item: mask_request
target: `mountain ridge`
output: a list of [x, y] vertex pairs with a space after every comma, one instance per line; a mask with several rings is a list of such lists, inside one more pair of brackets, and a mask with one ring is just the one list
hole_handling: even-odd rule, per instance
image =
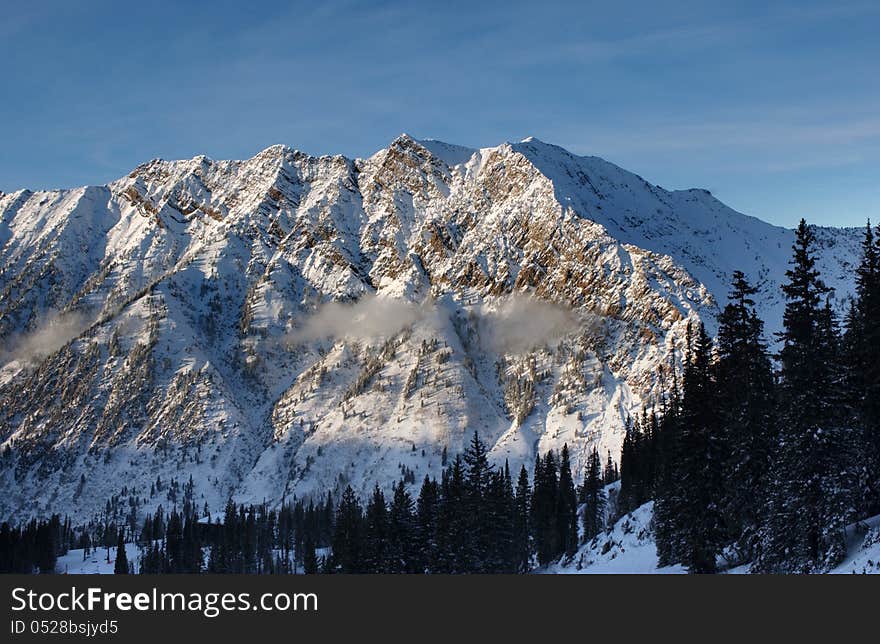
[[[350, 483], [359, 489], [440, 470], [442, 453], [458, 454], [476, 428], [490, 444], [494, 461], [529, 466], [536, 452], [570, 445], [577, 474], [592, 447], [617, 454], [628, 414], [653, 400], [680, 351], [687, 322], [699, 319], [712, 328], [732, 269], [741, 268], [765, 288], [758, 305], [771, 334], [781, 322], [779, 289], [789, 253], [791, 232], [734, 212], [702, 190], [668, 192], [598, 157], [579, 157], [533, 138], [479, 150], [401, 136], [367, 159], [311, 155], [276, 144], [243, 161], [215, 161], [203, 155], [180, 161], [151, 160], [105, 186], [39, 192], [21, 191], [0, 196], [0, 352], [0, 442], [11, 454], [0, 466], [4, 489], [16, 491], [0, 503], [0, 515], [45, 513], [58, 508], [86, 514], [123, 486], [143, 491], [154, 477], [194, 475], [208, 505], [220, 507], [230, 494], [244, 501], [319, 494]], [[821, 266], [842, 305], [851, 288], [845, 277], [858, 254], [859, 230], [817, 229], [824, 252]], [[514, 351], [496, 341], [512, 328], [527, 329], [534, 345]], [[559, 329], [532, 328], [534, 320], [553, 319], [563, 309]], [[368, 314], [385, 326], [352, 324]], [[314, 328], [337, 329], [323, 337]]]

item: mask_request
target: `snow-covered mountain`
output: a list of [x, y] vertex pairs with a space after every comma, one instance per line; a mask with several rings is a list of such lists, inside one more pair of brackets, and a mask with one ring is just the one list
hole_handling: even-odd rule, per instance
[[[402, 136], [368, 159], [314, 157], [278, 144], [245, 161], [216, 161], [200, 156], [184, 161], [151, 160], [108, 186], [0, 195], [0, 486], [0, 519], [62, 510], [85, 516], [123, 487], [144, 494], [156, 477], [185, 479], [192, 475], [209, 506], [218, 507], [227, 499], [276, 501], [351, 484], [358, 489], [439, 473], [444, 460], [459, 452], [475, 429], [491, 446], [494, 460], [530, 464], [535, 454], [568, 443], [578, 475], [592, 446], [618, 454], [626, 416], [658, 393], [690, 319], [703, 319], [712, 331], [733, 269], [743, 270], [764, 289], [758, 304], [771, 332], [781, 326], [781, 285], [794, 233], [733, 211], [703, 190], [667, 191], [599, 158], [579, 157], [533, 138], [480, 150]], [[820, 268], [842, 303], [848, 293], [861, 233], [851, 229], [816, 229], [823, 250]]]

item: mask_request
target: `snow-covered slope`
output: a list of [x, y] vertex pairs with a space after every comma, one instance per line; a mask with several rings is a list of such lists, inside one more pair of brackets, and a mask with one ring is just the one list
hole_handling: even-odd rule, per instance
[[[680, 564], [659, 567], [652, 525], [653, 502], [648, 502], [631, 513], [617, 519], [609, 529], [581, 546], [576, 554], [569, 558], [537, 570], [544, 574], [683, 574], [688, 570]], [[880, 574], [880, 515], [847, 527], [847, 554], [843, 561], [828, 572], [832, 574]], [[749, 564], [729, 568], [723, 557], [719, 557], [718, 564], [720, 570], [729, 574], [744, 574], [749, 572]]]
[[[657, 393], [690, 318], [713, 323], [731, 271], [739, 267], [766, 287], [761, 306], [771, 331], [780, 326], [779, 293], [794, 234], [732, 211], [703, 191], [668, 192], [598, 158], [577, 156], [534, 139], [477, 150], [402, 136], [368, 159], [315, 157], [278, 145], [244, 161], [215, 161], [202, 156], [183, 161], [151, 160], [109, 186], [0, 195], [0, 442], [7, 453], [0, 461], [0, 519], [63, 510], [85, 516], [124, 486], [142, 495], [154, 480], [193, 476], [210, 506], [218, 507], [228, 498], [272, 501], [352, 484], [361, 490], [399, 478], [439, 474], [444, 447], [451, 458], [476, 429], [491, 446], [493, 459], [530, 464], [536, 453], [569, 444], [578, 473], [592, 447], [618, 454], [626, 416]], [[842, 279], [857, 258], [859, 230], [820, 229], [824, 272], [841, 297], [851, 287]]]

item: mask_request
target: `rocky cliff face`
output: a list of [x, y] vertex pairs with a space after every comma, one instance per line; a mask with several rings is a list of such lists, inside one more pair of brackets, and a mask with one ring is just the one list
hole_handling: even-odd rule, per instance
[[[143, 496], [156, 478], [194, 479], [205, 501], [216, 508], [231, 494], [240, 500], [266, 501], [336, 489], [349, 483], [359, 489], [440, 472], [444, 450], [451, 459], [477, 429], [497, 462], [530, 466], [536, 452], [569, 444], [577, 474], [593, 446], [618, 454], [626, 416], [655, 397], [682, 342], [688, 319], [703, 319], [711, 329], [732, 271], [739, 267], [764, 288], [760, 305], [771, 332], [780, 326], [782, 283], [793, 234], [730, 210], [703, 190], [668, 192], [598, 158], [580, 157], [534, 139], [478, 150], [401, 136], [368, 160], [312, 156], [276, 145], [245, 161], [150, 161], [109, 186], [0, 195], [0, 486], [0, 518], [63, 511], [86, 517], [122, 488]], [[819, 228], [825, 276], [843, 298], [849, 291], [848, 274], [858, 255], [859, 231]]]

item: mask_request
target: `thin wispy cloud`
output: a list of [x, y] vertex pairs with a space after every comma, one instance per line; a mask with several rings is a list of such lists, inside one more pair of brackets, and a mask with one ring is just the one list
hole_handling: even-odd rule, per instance
[[834, 146], [880, 140], [880, 117], [848, 122], [821, 121], [809, 123], [792, 123], [785, 118], [756, 120], [748, 119], [737, 119], [705, 123], [651, 123], [635, 130], [631, 128], [613, 133], [598, 133], [590, 138], [590, 144], [576, 144], [569, 147], [574, 151], [584, 153], [594, 149], [596, 145], [613, 147], [619, 151], [634, 152], [660, 149], [689, 150], [720, 146], [731, 147], [743, 147], [800, 146], [828, 144]]
[[60, 3], [7, 9], [0, 29], [0, 73], [15, 94], [0, 106], [1, 190], [105, 183], [151, 157], [186, 158], [203, 153], [215, 158], [243, 158], [272, 143], [285, 143], [309, 153], [368, 157], [401, 132], [482, 147], [534, 135], [579, 153], [600, 155], [672, 188], [722, 184], [732, 200], [752, 204], [773, 190], [786, 197], [791, 205], [770, 211], [775, 221], [788, 222], [816, 200], [801, 189], [815, 170], [826, 169], [827, 191], [846, 183], [850, 188], [823, 217], [826, 223], [855, 223], [850, 212], [863, 209], [872, 196], [861, 190], [858, 210], [850, 202], [879, 164], [877, 136], [880, 90], [876, 82], [876, 60], [880, 59], [880, 4], [872, 2], [666, 3], [509, 2], [417, 4], [398, 1], [294, 3], [263, 1], [221, 4], [212, 12], [163, 0], [157, 6], [106, 4], [91, 9]]

